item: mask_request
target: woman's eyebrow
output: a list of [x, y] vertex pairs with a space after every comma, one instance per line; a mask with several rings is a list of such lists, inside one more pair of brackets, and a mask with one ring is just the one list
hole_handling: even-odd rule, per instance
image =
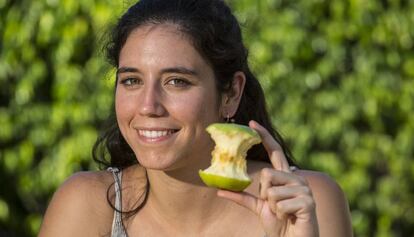
[[199, 75], [198, 74], [196, 71], [188, 68], [179, 66], [180, 67], [176, 67], [166, 68], [161, 71], [162, 75], [164, 73], [174, 73], [185, 74], [195, 76]]
[[140, 72], [137, 68], [129, 67], [121, 67], [119, 68], [118, 68], [116, 73], [117, 75], [123, 73], [133, 72], [137, 72], [140, 73]]
[[[179, 66], [178, 67], [174, 67], [166, 68], [161, 70], [161, 74], [168, 73], [174, 73], [185, 74], [195, 76], [199, 75], [198, 74], [196, 71], [185, 67]], [[121, 67], [119, 68], [118, 68], [116, 73], [117, 75], [123, 73], [141, 73], [139, 69], [138, 68], [130, 67]]]

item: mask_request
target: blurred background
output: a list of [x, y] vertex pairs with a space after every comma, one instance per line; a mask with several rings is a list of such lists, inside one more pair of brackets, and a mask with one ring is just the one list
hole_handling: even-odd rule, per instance
[[[250, 64], [262, 83], [274, 124], [286, 138], [300, 166], [325, 172], [335, 179], [345, 191], [350, 205], [355, 236], [412, 236], [414, 229], [414, 78], [414, 1], [404, 0], [228, 0], [242, 25], [246, 43], [250, 51]], [[71, 174], [80, 170], [98, 170], [91, 157], [91, 148], [112, 107], [113, 97], [114, 71], [104, 60], [102, 47], [109, 27], [133, 1], [127, 0], [0, 0], [0, 236], [36, 236], [47, 204], [56, 188]]]

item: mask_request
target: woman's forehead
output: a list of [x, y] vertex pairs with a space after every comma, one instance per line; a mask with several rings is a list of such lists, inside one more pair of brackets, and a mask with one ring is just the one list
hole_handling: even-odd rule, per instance
[[[153, 45], [161, 47], [165, 44], [169, 45], [171, 47], [167, 47], [161, 48], [165, 50], [172, 48], [173, 49], [175, 48], [171, 46], [178, 46], [187, 48], [187, 50], [193, 50], [197, 51], [193, 45], [191, 40], [189, 36], [181, 30], [177, 25], [169, 23], [163, 24], [146, 24], [136, 28], [129, 34], [125, 43], [122, 48], [124, 48], [128, 41], [140, 42], [142, 44]], [[134, 45], [137, 47], [142, 45]], [[156, 43], [152, 42], [156, 40]]]
[[204, 58], [200, 54], [193, 45], [192, 41], [183, 32], [179, 30], [177, 26], [169, 24], [163, 24], [161, 25], [150, 25], [142, 26], [132, 31], [128, 37], [120, 53], [119, 62], [119, 68], [126, 67], [133, 67], [140, 68], [140, 71], [145, 71], [145, 69], [153, 69], [157, 68], [160, 70], [167, 68], [186, 68], [195, 71], [199, 74], [213, 74], [213, 70]]

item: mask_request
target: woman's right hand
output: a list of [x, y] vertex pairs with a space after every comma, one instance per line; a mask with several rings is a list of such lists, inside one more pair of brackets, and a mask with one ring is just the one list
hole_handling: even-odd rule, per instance
[[315, 208], [315, 202], [310, 188], [306, 179], [301, 176], [294, 174], [291, 170], [281, 147], [265, 128], [256, 122], [252, 121], [248, 125], [258, 132], [262, 139], [263, 144], [267, 151], [272, 163], [273, 168], [265, 168], [261, 171], [260, 178], [260, 189], [258, 197], [245, 192], [240, 193], [222, 190], [219, 190], [218, 195], [235, 202], [240, 205], [245, 207], [253, 212], [259, 217], [267, 237], [315, 237], [319, 236], [318, 225]]

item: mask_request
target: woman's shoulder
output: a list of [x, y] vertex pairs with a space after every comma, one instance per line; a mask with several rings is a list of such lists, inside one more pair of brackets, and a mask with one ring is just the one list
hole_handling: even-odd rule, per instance
[[[348, 203], [344, 193], [338, 183], [328, 175], [322, 172], [314, 171], [310, 170], [294, 169], [293, 173], [296, 175], [301, 176], [309, 186], [315, 201], [317, 217], [321, 232], [322, 231], [331, 231], [332, 228], [327, 225], [336, 226], [336, 231], [339, 233], [346, 233], [346, 236], [352, 236], [352, 229], [350, 221], [350, 215]], [[250, 185], [246, 191], [258, 196], [258, 194], [261, 171], [266, 168], [273, 168], [270, 163], [260, 162], [255, 161], [250, 163], [249, 173], [253, 179], [252, 185]], [[330, 234], [320, 232], [320, 236], [330, 236]]]
[[41, 229], [39, 236], [84, 236], [103, 235], [108, 234], [104, 232], [110, 231], [113, 213], [113, 209], [108, 205], [107, 196], [107, 190], [114, 181], [110, 172], [106, 171], [96, 171], [94, 172], [78, 172], [69, 177], [58, 189], [54, 194], [44, 217]]
[[62, 184], [61, 188], [67, 187], [70, 188], [74, 186], [80, 185], [82, 187], [98, 189], [108, 185], [109, 184], [111, 184], [114, 180], [110, 171], [106, 170], [101, 170], [103, 171], [81, 171], [77, 172], [72, 175]]
[[311, 189], [316, 205], [316, 212], [321, 236], [332, 236], [332, 233], [342, 233], [342, 236], [353, 236], [349, 205], [345, 195], [339, 184], [326, 173], [307, 170], [298, 170], [296, 173], [307, 180]]
[[[344, 199], [344, 195], [342, 190], [335, 180], [331, 178], [328, 174], [322, 172], [309, 170], [299, 169], [295, 167], [291, 171], [296, 175], [301, 176], [309, 185], [313, 193], [316, 198], [329, 197], [335, 196], [335, 198], [340, 199]], [[259, 185], [260, 175], [261, 171], [266, 168], [273, 168], [272, 164], [264, 162], [258, 161], [249, 161], [248, 173], [253, 179], [252, 185], [254, 190], [257, 185], [257, 191]]]
[[[55, 195], [60, 195], [66, 198], [77, 199], [82, 199], [78, 201], [82, 201], [97, 200], [101, 201], [102, 197], [102, 193], [106, 202], [106, 196], [107, 190], [114, 180], [110, 171], [103, 170], [105, 171], [82, 171], [74, 173], [73, 175], [66, 179], [64, 183], [59, 187], [55, 194]], [[93, 202], [88, 205], [92, 208], [96, 205], [102, 204], [99, 202]]]

